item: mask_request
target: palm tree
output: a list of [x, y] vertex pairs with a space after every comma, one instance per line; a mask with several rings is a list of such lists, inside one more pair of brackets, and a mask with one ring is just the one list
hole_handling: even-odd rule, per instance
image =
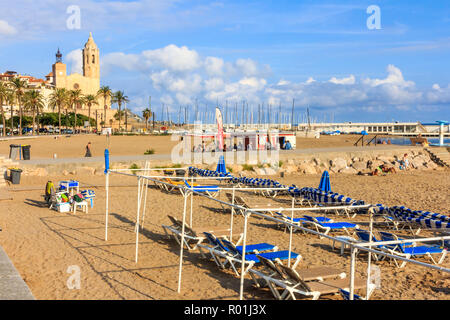
[[19, 125], [20, 129], [19, 131], [19, 135], [22, 135], [22, 102], [25, 91], [27, 87], [27, 85], [26, 81], [20, 79], [20, 78], [17, 77], [11, 80], [10, 80], [13, 90], [17, 99], [17, 102], [19, 106]]
[[1, 82], [0, 83], [0, 109], [2, 118], [3, 126], [2, 135], [5, 136], [6, 136], [6, 122], [4, 108], [4, 104], [7, 100], [8, 98], [9, 90], [6, 86], [6, 85]]
[[121, 129], [121, 107], [122, 103], [130, 102], [129, 101], [128, 96], [125, 95], [123, 91], [118, 91], [114, 93], [112, 97], [112, 102], [118, 104], [118, 114], [119, 128], [119, 132]]
[[110, 86], [102, 86], [99, 90], [98, 89], [97, 96], [102, 97], [104, 100], [104, 119], [106, 123], [106, 114], [107, 106], [106, 102], [107, 98], [111, 98], [112, 94], [112, 90], [108, 87]]
[[43, 109], [45, 105], [44, 98], [41, 92], [36, 90], [30, 90], [32, 91], [27, 91], [24, 95], [23, 99], [24, 103], [24, 107], [32, 112], [33, 125], [32, 126], [32, 135], [34, 135], [35, 131], [36, 113]]
[[85, 103], [88, 107], [89, 128], [89, 132], [91, 132], [91, 121], [90, 123], [91, 117], [91, 106], [94, 105], [98, 105], [98, 103], [97, 99], [94, 95], [90, 94], [84, 97], [84, 105]]
[[6, 97], [6, 101], [7, 103], [10, 107], [11, 119], [10, 117], [11, 123], [11, 136], [13, 136], [14, 123], [13, 114], [14, 109], [13, 106], [15, 102], [15, 96], [13, 91], [9, 90], [7, 95]]
[[145, 120], [146, 127], [146, 131], [148, 131], [148, 120], [151, 118], [152, 114], [151, 110], [148, 108], [146, 108], [146, 109], [142, 111], [144, 112], [142, 114]]
[[74, 130], [74, 134], [76, 133], [77, 119], [77, 108], [81, 106], [82, 105], [84, 100], [81, 89], [76, 89], [78, 90], [70, 90], [68, 94], [69, 106], [71, 106], [74, 110], [74, 127], [73, 125]]
[[54, 109], [56, 106], [58, 109], [58, 117], [59, 133], [61, 133], [61, 110], [67, 103], [68, 93], [66, 89], [64, 88], [56, 88], [56, 90], [50, 95], [49, 99], [50, 106]]

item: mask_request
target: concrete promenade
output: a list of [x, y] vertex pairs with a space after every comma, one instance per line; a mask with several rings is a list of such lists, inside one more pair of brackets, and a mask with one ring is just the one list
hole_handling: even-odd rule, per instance
[[4, 248], [0, 247], [0, 300], [36, 300], [26, 284], [3, 249]]

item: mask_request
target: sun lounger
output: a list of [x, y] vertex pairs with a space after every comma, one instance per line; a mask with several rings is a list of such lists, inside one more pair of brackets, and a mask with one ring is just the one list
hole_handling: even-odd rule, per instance
[[[230, 229], [225, 227], [209, 226], [204, 226], [192, 228], [185, 224], [184, 228], [185, 230], [184, 239], [184, 243], [188, 250], [195, 250], [206, 238], [203, 232], [207, 232], [214, 233], [216, 237], [223, 238], [229, 237], [230, 233]], [[181, 245], [182, 228], [183, 226], [182, 221], [180, 221], [171, 216], [168, 216], [172, 223], [170, 226], [166, 225], [162, 225], [164, 232], [169, 239], [172, 235], [176, 241]], [[237, 242], [239, 244], [242, 240], [243, 233], [236, 232], [235, 235], [240, 237]]]
[[[268, 273], [264, 273], [257, 270], [251, 269], [250, 272], [254, 274], [253, 280], [257, 277], [262, 278], [271, 291], [275, 298], [280, 300], [289, 294], [287, 287], [291, 287], [296, 284], [291, 278], [282, 268], [290, 268], [282, 265], [278, 262], [275, 262], [258, 255], [258, 257]], [[332, 279], [337, 278], [344, 279], [347, 275], [343, 272], [337, 269], [328, 267], [315, 267], [308, 269], [300, 269], [296, 271], [304, 281], [323, 281], [326, 279]], [[255, 286], [260, 287], [259, 282], [255, 281]], [[279, 289], [284, 290], [280, 295]], [[280, 286], [280, 282], [284, 284]]]
[[[365, 230], [360, 229], [356, 229], [356, 231], [355, 232], [359, 240], [363, 242], [370, 242], [370, 232]], [[378, 240], [372, 232], [372, 242], [374, 243], [374, 247], [373, 245], [372, 248], [381, 250], [385, 250], [386, 249], [384, 245], [376, 245], [376, 243], [381, 241], [382, 240]], [[377, 254], [372, 254], [372, 256], [375, 260], [384, 259], [384, 256], [379, 257]]]
[[[280, 264], [281, 269], [290, 277], [290, 285], [285, 287], [285, 291], [280, 297], [280, 299], [296, 299], [296, 294], [307, 297], [312, 297], [313, 300], [317, 300], [322, 295], [339, 293], [339, 289], [349, 290], [350, 284], [350, 280], [349, 278], [333, 280], [319, 281], [314, 281], [306, 282], [294, 268], [290, 268]], [[355, 276], [354, 283], [354, 289], [357, 290], [366, 288], [366, 280]], [[370, 284], [369, 297], [376, 285]]]
[[[415, 243], [400, 243], [398, 244], [391, 244], [385, 245], [386, 248], [391, 254], [400, 256], [408, 259], [411, 258], [421, 256], [425, 256], [429, 257], [434, 264], [441, 264], [444, 260], [447, 254], [447, 249], [436, 246], [416, 246]], [[382, 241], [391, 241], [404, 240], [399, 238], [395, 234], [384, 232], [379, 232], [382, 238]], [[407, 262], [403, 260], [400, 266], [395, 258], [394, 261], [397, 267], [401, 268], [405, 266]], [[434, 258], [433, 258], [432, 254], [442, 254], [437, 262]]]
[[[203, 257], [205, 257], [201, 249], [206, 249], [210, 254], [213, 259], [219, 267], [224, 268], [229, 263], [237, 274], [239, 273], [233, 267], [233, 260], [229, 258], [234, 257], [234, 256], [226, 246], [222, 244], [221, 240], [214, 235], [205, 231], [204, 233], [210, 245], [208, 246], [202, 244], [198, 246], [199, 250]], [[252, 254], [269, 251], [277, 251], [278, 247], [271, 244], [265, 243], [254, 244], [246, 245], [246, 254]], [[236, 246], [236, 249], [242, 254], [243, 250], [243, 246]], [[222, 257], [225, 261], [223, 263], [221, 260]], [[241, 260], [235, 260], [238, 262]]]
[[[287, 249], [282, 251], [276, 251], [260, 253], [258, 255], [271, 260], [287, 260], [289, 257], [289, 252]], [[237, 249], [235, 245], [225, 239], [219, 240], [227, 249], [232, 256], [238, 263], [242, 263], [242, 252]], [[244, 271], [245, 275], [251, 267], [255, 264], [260, 263], [260, 261], [257, 257], [257, 254], [246, 254], [245, 259], [247, 266]], [[290, 256], [294, 263], [293, 262], [294, 267], [300, 262], [301, 256], [295, 252], [291, 252]], [[239, 273], [233, 264], [232, 267], [236, 274], [239, 275]]]
[[356, 224], [347, 222], [330, 222], [332, 223], [324, 222], [320, 222], [317, 218], [305, 215], [303, 217], [307, 220], [302, 223], [307, 224], [309, 224], [314, 226], [317, 232], [323, 232], [325, 236], [326, 235], [331, 231], [339, 231], [343, 230], [344, 231], [349, 235], [351, 235], [349, 231], [349, 229], [355, 229], [360, 227]]
[[[198, 186], [193, 185], [191, 186], [185, 179], [184, 183], [187, 188], [196, 192], [205, 193], [214, 198], [219, 194], [219, 187], [217, 186], [204, 186], [196, 185]], [[183, 191], [182, 189], [179, 190]]]
[[[279, 212], [274, 212], [274, 215], [277, 216], [286, 222], [292, 224], [300, 226], [305, 222], [310, 222], [310, 220], [304, 217], [298, 218], [292, 218]], [[332, 223], [333, 221], [334, 220], [327, 217], [318, 216], [320, 217], [315, 217], [316, 220], [321, 223]]]

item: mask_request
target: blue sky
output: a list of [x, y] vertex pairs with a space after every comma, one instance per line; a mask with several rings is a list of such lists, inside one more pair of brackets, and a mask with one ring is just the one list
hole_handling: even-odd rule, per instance
[[[296, 101], [296, 120], [301, 117], [307, 106], [318, 121], [333, 119], [337, 121], [431, 121], [450, 118], [450, 2], [445, 0], [425, 1], [279, 1], [211, 1], [155, 0], [133, 1], [54, 0], [34, 1], [28, 0], [12, 2], [0, 0], [0, 70], [13, 70], [39, 77], [45, 76], [50, 70], [57, 47], [61, 48], [64, 60], [74, 72], [79, 70], [79, 53], [91, 30], [101, 51], [102, 69], [102, 84], [117, 90], [124, 90], [131, 100], [130, 108], [138, 113], [147, 106], [148, 95], [152, 95], [153, 107], [160, 117], [162, 103], [168, 106], [174, 120], [180, 105], [191, 108], [197, 98], [201, 108], [211, 110], [218, 100], [222, 107], [227, 100], [229, 105], [246, 100], [256, 116], [258, 104], [282, 105], [283, 116], [290, 115], [292, 99]], [[381, 15], [381, 29], [368, 30], [367, 19], [372, 15], [365, 12], [370, 5], [378, 5]], [[81, 29], [69, 29], [67, 7], [77, 5], [80, 9]]]

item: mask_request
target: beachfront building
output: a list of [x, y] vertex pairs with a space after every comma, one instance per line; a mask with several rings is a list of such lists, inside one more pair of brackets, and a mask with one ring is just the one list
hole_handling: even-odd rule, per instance
[[[310, 131], [314, 131], [327, 134], [328, 133], [338, 132], [343, 133], [351, 133], [358, 134], [364, 131], [370, 134], [408, 135], [415, 136], [419, 134], [426, 136], [437, 136], [439, 132], [439, 127], [438, 123], [403, 122], [369, 123], [357, 123], [348, 122], [344, 123], [316, 123], [310, 124], [304, 123], [298, 125], [298, 131], [303, 132]], [[450, 133], [450, 127], [447, 127], [447, 133]]]
[[[99, 89], [101, 81], [100, 76], [100, 58], [99, 49], [95, 42], [91, 33], [82, 51], [83, 67], [82, 74], [77, 73], [67, 74], [67, 66], [63, 61], [63, 56], [59, 49], [56, 54], [56, 60], [52, 67], [52, 71], [45, 76], [45, 80], [26, 75], [21, 75], [14, 71], [6, 71], [4, 74], [0, 73], [0, 81], [8, 81], [17, 77], [26, 82], [28, 89], [39, 90], [43, 95], [46, 103], [44, 112], [53, 112], [48, 103], [49, 97], [56, 88], [64, 88], [68, 90], [81, 90], [82, 95], [92, 95], [96, 96]], [[91, 118], [97, 118], [98, 123], [104, 121], [106, 125], [110, 125], [116, 111], [111, 109], [111, 98], [105, 100], [101, 97], [97, 97], [97, 104], [91, 104]], [[80, 104], [77, 108], [77, 113], [81, 114], [88, 115], [88, 107]], [[10, 116], [11, 107], [5, 105], [6, 117]], [[18, 106], [13, 106], [15, 113]]]

